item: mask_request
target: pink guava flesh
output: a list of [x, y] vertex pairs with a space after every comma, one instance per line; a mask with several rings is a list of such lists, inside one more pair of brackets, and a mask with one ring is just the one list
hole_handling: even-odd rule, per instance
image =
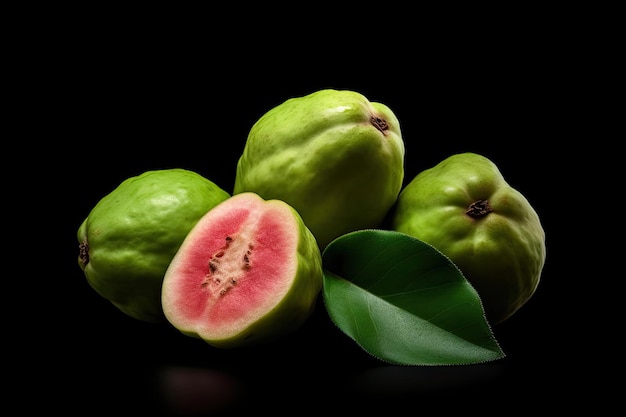
[[170, 322], [182, 332], [197, 335], [206, 339], [228, 338], [238, 333], [273, 309], [288, 293], [297, 272], [297, 249], [299, 238], [299, 228], [293, 213], [287, 206], [264, 201], [255, 195], [244, 194], [235, 196], [215, 207], [204, 216], [189, 233], [170, 265], [165, 275], [162, 292], [163, 309]]

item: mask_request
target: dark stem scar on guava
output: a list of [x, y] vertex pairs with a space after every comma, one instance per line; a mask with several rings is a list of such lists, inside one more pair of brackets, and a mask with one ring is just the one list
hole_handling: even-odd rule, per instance
[[382, 133], [384, 134], [386, 133], [385, 131], [389, 129], [389, 126], [386, 120], [377, 116], [371, 116], [370, 119], [370, 123]]
[[83, 265], [87, 265], [89, 261], [89, 246], [87, 241], [86, 239], [80, 244], [79, 245], [79, 258], [81, 262]]
[[470, 204], [465, 212], [468, 215], [473, 218], [481, 218], [486, 216], [494, 210], [490, 205], [489, 200], [482, 199], [474, 202]]

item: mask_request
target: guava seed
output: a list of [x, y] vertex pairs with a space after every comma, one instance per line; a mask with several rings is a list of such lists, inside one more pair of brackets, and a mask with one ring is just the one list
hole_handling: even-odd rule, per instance
[[225, 239], [226, 244], [208, 259], [208, 270], [206, 276], [206, 280], [201, 284], [202, 288], [211, 288], [211, 291], [220, 296], [225, 295], [237, 282], [241, 273], [236, 272], [236, 267], [228, 260], [234, 257], [243, 250], [245, 251], [242, 256], [243, 260], [242, 270], [246, 271], [250, 269], [250, 256], [254, 247], [253, 243], [249, 243], [242, 248], [242, 244], [234, 243], [234, 238], [228, 235]]

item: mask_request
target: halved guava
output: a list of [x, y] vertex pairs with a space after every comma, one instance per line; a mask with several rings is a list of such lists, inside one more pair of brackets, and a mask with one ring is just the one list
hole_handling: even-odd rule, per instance
[[314, 311], [317, 297], [321, 289], [323, 273], [320, 250], [313, 235], [295, 209], [281, 200], [265, 200], [250, 191], [229, 198], [205, 214], [188, 234], [166, 271], [162, 288], [162, 306], [166, 317], [173, 326], [185, 335], [202, 339], [211, 345], [222, 348], [231, 348], [271, 341], [298, 329]]
[[91, 287], [125, 314], [142, 321], [166, 323], [161, 307], [161, 285], [166, 269], [188, 232], [205, 213], [219, 203], [229, 198], [230, 194], [208, 179], [197, 173], [189, 170], [176, 168], [148, 171], [125, 180], [96, 204], [81, 224], [77, 233], [79, 244], [78, 263]]

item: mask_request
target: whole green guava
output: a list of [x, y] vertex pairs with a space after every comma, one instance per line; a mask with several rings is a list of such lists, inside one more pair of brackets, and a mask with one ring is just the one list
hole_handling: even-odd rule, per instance
[[451, 259], [475, 288], [481, 298], [487, 319], [493, 324], [497, 324], [509, 318], [532, 297], [539, 283], [546, 256], [545, 233], [537, 213], [525, 197], [507, 183], [495, 163], [481, 155], [469, 152], [452, 155], [435, 166], [420, 173], [401, 191], [392, 215], [392, 228], [417, 238], [433, 246]]
[[301, 97], [291, 98], [266, 112], [251, 128], [242, 154], [238, 162], [233, 194], [252, 191], [265, 199], [279, 199], [285, 201], [299, 212], [322, 249], [335, 238], [351, 231], [378, 226], [394, 204], [401, 189], [404, 176], [404, 158], [405, 150], [398, 119], [387, 105], [370, 101], [360, 93], [347, 90], [323, 89]]
[[187, 234], [203, 215], [219, 203], [230, 197], [229, 193], [199, 174], [185, 169], [170, 169], [147, 171], [137, 176], [126, 179], [95, 205], [80, 226], [77, 235], [79, 243], [78, 263], [92, 288], [126, 314], [134, 318], [149, 322], [166, 322], [161, 305], [161, 286], [167, 268]]

